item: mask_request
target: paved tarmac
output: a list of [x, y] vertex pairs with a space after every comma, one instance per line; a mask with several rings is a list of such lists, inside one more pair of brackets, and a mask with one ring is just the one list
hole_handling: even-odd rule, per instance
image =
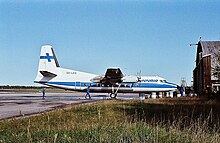
[[[6, 93], [0, 94], [0, 120], [5, 119], [7, 119], [15, 117], [20, 117], [37, 114], [40, 113], [50, 111], [57, 108], [63, 108], [72, 105], [79, 104], [94, 103], [100, 100], [105, 100], [110, 98], [108, 94], [92, 93], [91, 95], [91, 99], [85, 99], [85, 93], [80, 93], [77, 92], [73, 93], [47, 93], [45, 98], [43, 101], [41, 93], [20, 94], [12, 94]], [[139, 99], [139, 98], [138, 94], [118, 94], [117, 99], [127, 100], [134, 99]]]

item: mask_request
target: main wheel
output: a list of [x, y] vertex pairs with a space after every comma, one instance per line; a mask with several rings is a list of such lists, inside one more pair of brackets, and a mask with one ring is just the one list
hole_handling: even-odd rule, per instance
[[117, 94], [111, 93], [110, 96], [112, 98], [116, 98]]

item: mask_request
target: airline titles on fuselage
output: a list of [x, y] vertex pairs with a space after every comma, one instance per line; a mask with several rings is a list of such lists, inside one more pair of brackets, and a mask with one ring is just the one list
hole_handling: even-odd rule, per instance
[[163, 83], [166, 83], [166, 80], [162, 80], [154, 79], [140, 79], [140, 82], [159, 82], [159, 81]]

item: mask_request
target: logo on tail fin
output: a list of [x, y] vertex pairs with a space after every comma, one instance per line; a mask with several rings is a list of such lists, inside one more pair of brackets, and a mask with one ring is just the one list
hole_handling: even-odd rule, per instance
[[46, 56], [40, 56], [40, 59], [47, 59], [49, 63], [50, 61], [51, 63], [51, 59], [54, 59], [54, 57], [49, 55], [49, 53], [46, 53]]

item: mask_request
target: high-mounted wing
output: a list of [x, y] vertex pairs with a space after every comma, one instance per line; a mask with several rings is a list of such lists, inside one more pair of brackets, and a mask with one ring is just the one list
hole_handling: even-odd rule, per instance
[[120, 69], [121, 68], [108, 68], [104, 76], [99, 76], [95, 77], [92, 79], [91, 80], [92, 82], [96, 82], [105, 84], [110, 85], [116, 85], [117, 83], [121, 83], [122, 81], [123, 75]]
[[114, 85], [118, 83], [121, 83], [122, 81], [123, 75], [120, 69], [121, 68], [108, 68], [105, 74], [105, 77], [103, 78], [102, 83], [104, 83], [108, 85]]

